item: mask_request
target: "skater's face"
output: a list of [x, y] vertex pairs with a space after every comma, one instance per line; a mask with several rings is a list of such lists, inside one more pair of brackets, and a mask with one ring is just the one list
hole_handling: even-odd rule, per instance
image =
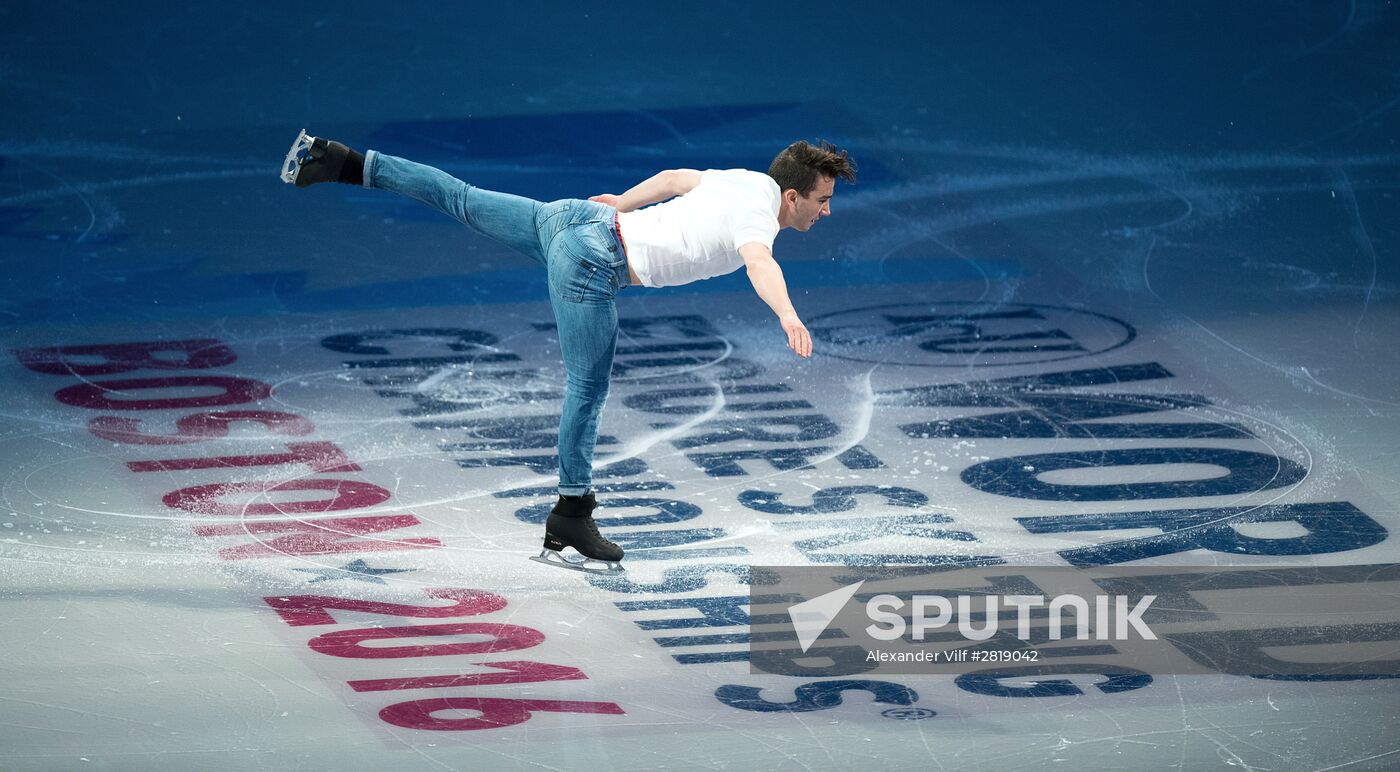
[[801, 232], [808, 231], [818, 220], [831, 214], [830, 203], [834, 190], [835, 177], [819, 176], [815, 186], [805, 197], [792, 188], [785, 192], [785, 202], [793, 209], [790, 221], [792, 227]]

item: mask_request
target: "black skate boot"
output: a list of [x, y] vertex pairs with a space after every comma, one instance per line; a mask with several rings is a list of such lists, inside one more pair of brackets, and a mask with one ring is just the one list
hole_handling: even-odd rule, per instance
[[364, 156], [341, 143], [308, 136], [303, 128], [284, 161], [280, 179], [301, 188], [324, 182], [338, 182], [358, 185], [363, 184]]
[[[620, 547], [601, 536], [592, 517], [596, 504], [595, 494], [591, 493], [578, 497], [561, 496], [548, 517], [543, 550], [533, 560], [557, 567], [595, 573], [610, 573], [623, 571], [620, 561], [625, 553]], [[571, 561], [560, 553], [567, 547], [573, 547], [585, 560]]]

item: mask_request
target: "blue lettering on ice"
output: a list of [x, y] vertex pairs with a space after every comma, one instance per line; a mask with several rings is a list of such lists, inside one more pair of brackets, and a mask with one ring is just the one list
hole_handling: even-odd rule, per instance
[[595, 587], [614, 592], [628, 594], [682, 594], [705, 588], [709, 585], [708, 574], [727, 574], [733, 577], [735, 582], [746, 586], [750, 584], [750, 570], [748, 565], [716, 564], [699, 564], [667, 568], [662, 572], [662, 582], [651, 584], [634, 583], [630, 579], [600, 574], [585, 574], [586, 580]]
[[[780, 632], [738, 633], [729, 633], [659, 637], [652, 639], [658, 644], [664, 647], [711, 646], [735, 644], [748, 644], [752, 642], [793, 641], [796, 637], [792, 632]], [[836, 629], [829, 629], [822, 632], [818, 639], [827, 640], [850, 637], [844, 632]]]
[[1168, 439], [1191, 438], [1247, 439], [1254, 436], [1239, 424], [1209, 421], [1126, 423], [1086, 423], [1092, 421], [1164, 411], [1183, 410], [1212, 404], [1204, 396], [1192, 394], [1061, 393], [1062, 389], [1110, 385], [1175, 377], [1158, 363], [1141, 363], [902, 389], [880, 393], [880, 404], [915, 407], [1017, 408], [1010, 411], [900, 425], [907, 436], [918, 438], [1161, 438]]
[[[498, 410], [507, 405], [528, 405], [532, 403], [562, 400], [564, 394], [563, 390], [549, 388], [535, 389], [516, 388], [507, 392], [493, 387], [469, 388], [455, 386], [447, 393], [416, 388], [392, 388], [375, 390], [379, 396], [387, 398], [404, 398], [413, 403], [411, 407], [402, 408], [398, 411], [401, 415], [416, 417], [451, 414], [488, 409]], [[427, 429], [462, 428], [467, 422], [428, 421], [414, 424], [416, 428]], [[442, 368], [456, 363], [415, 366], [416, 374], [421, 374], [420, 383], [441, 372]], [[392, 378], [362, 378], [365, 385], [376, 386]], [[483, 380], [494, 377], [494, 373], [484, 370], [476, 372], [476, 377]], [[474, 357], [465, 363], [476, 368], [482, 365], [482, 357]], [[498, 442], [492, 449], [504, 449]], [[512, 355], [492, 355], [502, 357]]]
[[[743, 609], [751, 603], [748, 595], [700, 598], [680, 598], [640, 601], [619, 601], [614, 604], [622, 611], [637, 611], [693, 609], [701, 615], [669, 619], [635, 620], [636, 624], [643, 630], [713, 627], [744, 626], [750, 624], [750, 614]], [[761, 616], [764, 624], [784, 622], [786, 616], [774, 614]]]
[[[456, 458], [457, 465], [464, 469], [485, 468], [499, 468], [515, 466], [523, 466], [529, 468], [537, 474], [547, 476], [556, 472], [558, 468], [558, 454], [528, 456], [492, 456], [480, 458]], [[595, 479], [638, 475], [649, 469], [642, 459], [628, 458], [595, 470]]]
[[805, 400], [773, 400], [757, 402], [735, 402], [732, 397], [759, 394], [790, 393], [791, 387], [781, 384], [739, 384], [725, 382], [715, 386], [707, 386], [661, 390], [630, 395], [622, 401], [629, 408], [646, 412], [677, 415], [697, 415], [705, 412], [716, 397], [723, 396], [725, 400], [724, 409], [739, 412], [813, 409], [813, 405]]
[[1023, 395], [1058, 389], [1105, 385], [1119, 385], [1129, 382], [1170, 378], [1175, 376], [1159, 363], [1139, 363], [1134, 364], [1041, 373], [993, 379], [912, 387], [879, 392], [879, 404], [919, 407], [1020, 407], [1015, 400]]
[[[1032, 680], [1031, 676], [1061, 674], [1102, 674], [1106, 679], [1093, 685], [1104, 694], [1121, 693], [1146, 687], [1153, 682], [1152, 676], [1144, 672], [1115, 666], [1110, 669], [1114, 672], [1100, 673], [1102, 666], [1090, 664], [1067, 664], [1019, 667], [959, 675], [955, 681], [959, 688], [972, 693], [988, 696], [1023, 698], [1076, 696], [1085, 694], [1077, 685], [1065, 679]], [[1003, 682], [1010, 679], [1031, 682], [1029, 686], [1012, 686]]]
[[[926, 539], [965, 541], [978, 541], [974, 534], [966, 531], [938, 528], [933, 525], [952, 522], [953, 518], [942, 514], [921, 513], [906, 515], [868, 515], [855, 519], [816, 520], [806, 517], [778, 524], [779, 530], [827, 529], [821, 536], [794, 542], [794, 546], [814, 563], [835, 563], [849, 565], [997, 565], [1005, 562], [995, 556], [948, 555], [925, 552], [897, 553], [830, 553], [820, 551], [830, 547], [894, 535]], [[745, 507], [768, 514], [789, 515], [835, 514], [855, 510], [862, 496], [880, 499], [888, 506], [914, 510], [928, 504], [928, 497], [919, 491], [902, 487], [882, 485], [856, 485], [820, 489], [812, 494], [810, 504], [782, 503], [782, 493], [747, 489], [739, 494], [739, 500]]]
[[883, 498], [889, 506], [914, 508], [928, 504], [928, 497], [919, 491], [902, 487], [879, 485], [860, 485], [856, 486], [841, 486], [819, 490], [812, 494], [812, 503], [807, 505], [780, 503], [782, 494], [768, 491], [746, 490], [740, 493], [738, 499], [741, 504], [750, 509], [770, 514], [826, 514], [850, 511], [856, 508], [858, 496], [867, 495]]
[[[561, 421], [559, 415], [533, 415], [463, 420], [415, 422], [414, 427], [437, 430], [453, 430], [448, 439], [439, 446], [446, 452], [469, 452], [555, 448], [558, 444], [558, 429]], [[617, 438], [606, 435], [598, 435], [597, 445], [617, 444]], [[447, 401], [447, 406], [458, 411], [465, 409], [460, 401]], [[452, 438], [458, 431], [462, 438]]]
[[917, 565], [948, 565], [950, 556], [958, 563], [967, 556], [952, 556], [917, 553], [828, 553], [819, 551], [830, 547], [861, 542], [888, 536], [970, 542], [979, 540], [969, 532], [933, 527], [937, 524], [952, 522], [952, 518], [945, 515], [924, 513], [914, 515], [892, 516], [871, 516], [842, 520], [811, 521], [806, 519], [779, 524], [778, 528], [784, 530], [804, 530], [816, 527], [828, 529], [819, 537], [799, 540], [793, 543], [809, 560], [818, 563], [833, 563], [852, 566]]
[[[673, 441], [673, 445], [680, 450], [735, 441], [767, 442], [771, 443], [810, 442], [834, 437], [840, 433], [840, 428], [833, 420], [821, 415], [796, 415], [792, 416], [750, 416], [738, 419], [711, 420], [701, 425], [702, 434], [686, 436]], [[793, 427], [794, 431], [780, 432], [761, 427]], [[668, 428], [670, 424], [659, 424], [653, 428]]]
[[[642, 481], [608, 482], [594, 484], [594, 491], [600, 496], [607, 493], [649, 491], [674, 490], [674, 486], [666, 482], [653, 480]], [[492, 493], [494, 498], [532, 498], [554, 495], [557, 491], [557, 486], [539, 486], [531, 487], [514, 488]], [[537, 522], [528, 518], [526, 522]]]
[[750, 655], [747, 649], [725, 652], [710, 652], [695, 654], [673, 654], [673, 659], [680, 664], [710, 664], [734, 662], [745, 662], [750, 660]]
[[643, 531], [616, 533], [609, 533], [607, 537], [626, 550], [628, 560], [665, 560], [688, 559], [699, 557], [719, 557], [745, 555], [749, 554], [748, 548], [741, 546], [711, 547], [683, 550], [674, 547], [719, 539], [726, 536], [726, 531], [718, 528], [659, 531]]
[[[970, 486], [984, 492], [1016, 498], [1059, 501], [1114, 501], [1230, 495], [1290, 486], [1302, 480], [1308, 471], [1296, 462], [1268, 453], [1218, 448], [1188, 448], [1166, 447], [1066, 452], [1016, 456], [985, 461], [962, 471], [961, 479]], [[1106, 484], [1074, 484], [1045, 482], [1039, 476], [1049, 472], [1147, 465], [1181, 465], [1186, 464], [1220, 466], [1229, 472], [1224, 476], [1163, 482], [1141, 482]]]
[[879, 392], [879, 404], [912, 407], [1022, 407], [1016, 400], [1024, 396], [1060, 389], [1108, 385], [1176, 377], [1159, 363], [1152, 362], [1050, 372], [991, 379], [910, 387]]
[[1209, 404], [1202, 397], [1191, 395], [1158, 395], [1112, 394], [1108, 395], [1022, 394], [1016, 398], [1026, 409], [1006, 412], [901, 425], [900, 429], [908, 436], [919, 438], [996, 438], [1019, 439], [1046, 438], [1149, 438], [1172, 439], [1192, 438], [1247, 439], [1254, 436], [1239, 424], [1208, 421], [1127, 423], [1080, 423], [1092, 420], [1161, 411], [1181, 410]]
[[[1347, 501], [1243, 507], [1235, 507], [1016, 518], [1032, 534], [1148, 529], [1161, 530], [1162, 534], [1064, 550], [1057, 553], [1072, 566], [1111, 565], [1201, 549], [1230, 554], [1271, 555], [1302, 555], [1332, 553], [1364, 548], [1384, 541], [1388, 530]], [[1285, 538], [1260, 538], [1243, 535], [1236, 526], [1248, 523], [1286, 523], [1295, 523], [1308, 531], [1304, 535]]]
[[368, 356], [389, 356], [392, 351], [379, 343], [394, 341], [418, 341], [425, 338], [440, 340], [444, 348], [456, 352], [472, 352], [481, 353], [481, 347], [498, 343], [498, 337], [486, 331], [462, 328], [405, 328], [386, 330], [373, 330], [329, 336], [320, 341], [322, 346], [335, 352]]
[[[748, 474], [737, 462], [742, 461], [762, 461], [781, 471], [792, 471], [809, 465], [813, 459], [829, 454], [832, 449], [828, 447], [813, 447], [797, 448], [782, 448], [700, 453], [689, 453], [685, 455], [710, 477], [744, 476]], [[885, 466], [877, 457], [863, 446], [857, 445], [837, 455], [835, 459], [848, 469], [876, 469]]]
[[888, 325], [904, 336], [911, 336], [933, 331], [948, 333], [941, 337], [927, 339], [918, 344], [921, 350], [957, 355], [973, 351], [980, 352], [1003, 353], [1061, 351], [1084, 352], [1084, 348], [1066, 332], [1052, 328], [1005, 335], [984, 333], [976, 321], [1013, 319], [1047, 321], [1045, 316], [1036, 308], [1023, 308], [1018, 310], [967, 314], [934, 314], [912, 315], [882, 314]]
[[906, 706], [914, 704], [919, 698], [917, 692], [906, 686], [883, 681], [869, 680], [838, 680], [807, 683], [796, 687], [794, 691], [795, 700], [788, 702], [773, 702], [763, 699], [760, 688], [735, 685], [725, 685], [716, 690], [715, 696], [721, 703], [736, 709], [757, 712], [784, 712], [788, 713], [809, 712], [829, 709], [842, 705], [844, 691], [865, 691], [870, 693], [876, 703]]

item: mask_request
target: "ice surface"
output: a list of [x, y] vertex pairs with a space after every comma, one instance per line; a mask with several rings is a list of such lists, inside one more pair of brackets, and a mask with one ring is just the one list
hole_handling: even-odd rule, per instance
[[[0, 767], [7, 769], [992, 769], [1091, 768], [1385, 769], [1396, 766], [1400, 703], [1392, 681], [1290, 682], [1223, 676], [1157, 676], [1147, 688], [1107, 694], [1094, 671], [1008, 678], [1012, 690], [1054, 677], [1074, 686], [1039, 698], [979, 693], [949, 676], [900, 677], [814, 708], [804, 687], [863, 676], [787, 677], [749, 672], [741, 610], [751, 565], [1060, 564], [1117, 558], [1139, 566], [1395, 564], [1400, 420], [1395, 194], [1393, 10], [1361, 3], [1347, 7], [1163, 10], [881, 10], [849, 18], [852, 41], [825, 70], [839, 99], [794, 87], [775, 60], [744, 64], [757, 41], [736, 28], [725, 51], [686, 52], [657, 39], [652, 17], [562, 19], [642, 61], [663, 51], [681, 71], [708, 71], [718, 90], [570, 59], [572, 89], [560, 84], [565, 39], [518, 40], [507, 9], [481, 9], [498, 31], [468, 53], [444, 28], [479, 29], [484, 20], [407, 9], [396, 19], [326, 17], [320, 8], [290, 8], [277, 29], [311, 30], [302, 56], [263, 20], [220, 9], [220, 32], [197, 46], [194, 14], [134, 35], [141, 15], [62, 24], [37, 9], [8, 12], [4, 88], [17, 123], [0, 141], [0, 343], [6, 398], [0, 414], [0, 616], [9, 665], [0, 700]], [[817, 354], [799, 361], [741, 274], [673, 291], [623, 290], [619, 355], [595, 466], [603, 531], [629, 549], [624, 577], [585, 576], [533, 564], [552, 492], [553, 431], [565, 381], [541, 280], [526, 260], [412, 204], [375, 191], [280, 186], [275, 165], [292, 125], [439, 165], [478, 184], [547, 199], [622, 190], [661, 167], [759, 167], [791, 137], [825, 135], [848, 145], [863, 167], [859, 185], [838, 187], [833, 216], [775, 246]], [[1273, 512], [1323, 502], [1351, 506], [1355, 525], [1319, 535]], [[1225, 526], [1258, 543], [1309, 545], [1268, 555], [1185, 548]], [[386, 61], [412, 61], [412, 78], [338, 53], [374, 27]], [[1209, 508], [1220, 518], [1166, 529], [1126, 515]], [[184, 65], [216, 55], [242, 68], [202, 84]], [[1052, 518], [1098, 515], [1102, 529], [1075, 530]], [[312, 85], [285, 94], [288, 68]], [[150, 341], [200, 341], [155, 354]], [[98, 68], [73, 50], [132, 68]]]

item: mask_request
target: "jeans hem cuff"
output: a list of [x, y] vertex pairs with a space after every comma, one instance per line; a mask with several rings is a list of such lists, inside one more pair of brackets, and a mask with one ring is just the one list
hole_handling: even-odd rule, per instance
[[365, 188], [373, 188], [372, 179], [373, 181], [373, 172], [378, 153], [375, 150], [371, 149], [366, 151], [364, 159], [364, 165], [362, 177], [362, 186]]

